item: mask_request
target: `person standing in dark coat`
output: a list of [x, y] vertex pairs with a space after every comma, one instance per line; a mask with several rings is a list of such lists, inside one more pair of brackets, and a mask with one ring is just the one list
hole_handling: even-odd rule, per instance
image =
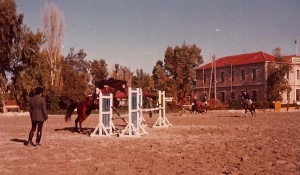
[[[45, 121], [48, 119], [48, 114], [46, 106], [46, 101], [44, 97], [42, 97], [43, 89], [42, 87], [37, 87], [35, 90], [35, 94], [32, 98], [31, 96], [29, 104], [30, 105], [30, 109], [29, 109], [31, 121], [32, 123], [32, 127], [30, 131], [27, 145], [38, 146], [40, 146], [40, 143], [42, 135], [42, 130], [44, 122]], [[36, 132], [36, 127], [37, 129], [36, 144], [33, 144], [32, 140], [34, 135], [35, 130]]]

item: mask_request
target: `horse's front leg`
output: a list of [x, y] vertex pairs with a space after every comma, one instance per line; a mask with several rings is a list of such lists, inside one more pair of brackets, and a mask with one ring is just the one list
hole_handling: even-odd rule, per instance
[[245, 116], [247, 116], [247, 108], [245, 108]]

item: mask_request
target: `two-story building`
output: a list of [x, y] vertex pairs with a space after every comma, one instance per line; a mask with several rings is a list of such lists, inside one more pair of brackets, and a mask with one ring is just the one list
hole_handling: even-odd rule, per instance
[[[264, 52], [254, 52], [256, 53], [251, 53], [229, 56], [217, 59], [215, 61], [196, 68], [196, 82], [195, 93], [200, 94], [207, 93], [210, 98], [214, 98], [216, 92], [216, 98], [220, 100], [223, 103], [227, 103], [231, 100], [237, 100], [242, 90], [246, 90], [254, 101], [259, 101], [263, 102], [266, 101], [267, 93], [267, 68], [269, 64], [275, 61], [275, 57], [274, 56]], [[283, 99], [283, 103], [290, 102], [300, 102], [300, 57], [292, 56], [285, 56], [284, 58], [292, 65], [292, 69], [286, 77], [287, 78], [292, 89], [292, 91], [288, 93], [286, 92], [282, 94]]]

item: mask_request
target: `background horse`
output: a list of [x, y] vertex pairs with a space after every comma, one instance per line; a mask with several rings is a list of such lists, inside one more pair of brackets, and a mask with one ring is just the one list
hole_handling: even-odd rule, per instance
[[246, 99], [242, 96], [240, 96], [240, 100], [242, 105], [245, 110], [245, 115], [247, 115], [247, 110], [249, 110], [252, 115], [252, 116], [256, 115], [255, 108], [254, 104], [250, 102], [250, 101]]
[[96, 89], [93, 95], [84, 98], [79, 102], [75, 102], [69, 105], [67, 111], [66, 110], [65, 120], [66, 122], [70, 120], [73, 112], [77, 107], [77, 112], [78, 116], [75, 120], [75, 127], [78, 132], [78, 122], [79, 124], [79, 131], [83, 130], [82, 129], [82, 122], [90, 115], [92, 110], [99, 109], [99, 99], [97, 98], [99, 93], [101, 89], [102, 93], [112, 93], [113, 95], [114, 107], [118, 106], [118, 101], [115, 97], [116, 91], [120, 91], [126, 94], [127, 97], [128, 91], [127, 82], [122, 80], [116, 80], [112, 78], [111, 78], [107, 80], [103, 80], [95, 83]]
[[201, 113], [206, 113], [208, 109], [208, 105], [207, 101], [206, 103], [198, 101], [196, 103], [196, 112]]

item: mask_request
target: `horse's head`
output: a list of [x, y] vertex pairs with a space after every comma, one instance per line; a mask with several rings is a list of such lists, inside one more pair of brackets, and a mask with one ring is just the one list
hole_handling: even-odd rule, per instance
[[119, 90], [122, 92], [128, 97], [128, 90], [127, 81], [123, 81], [122, 84], [121, 88]]

